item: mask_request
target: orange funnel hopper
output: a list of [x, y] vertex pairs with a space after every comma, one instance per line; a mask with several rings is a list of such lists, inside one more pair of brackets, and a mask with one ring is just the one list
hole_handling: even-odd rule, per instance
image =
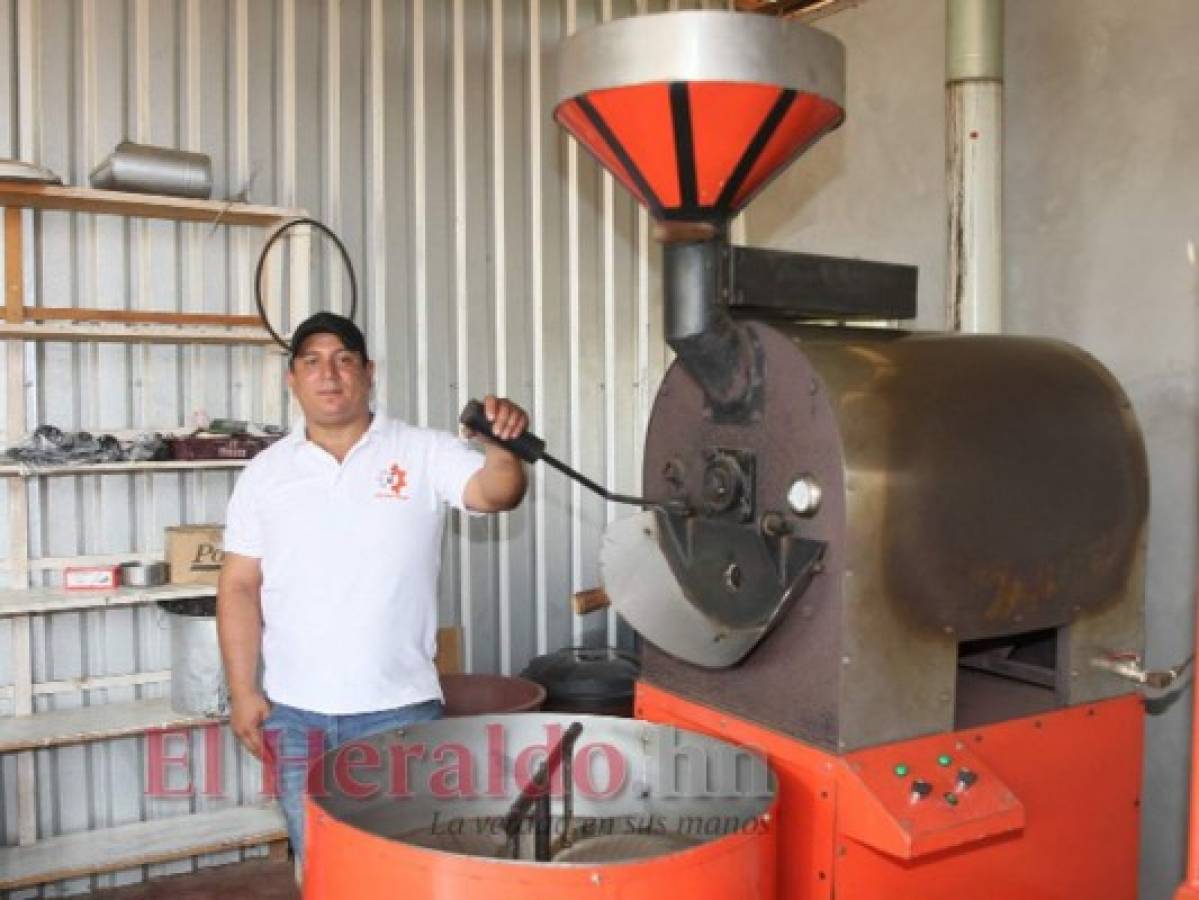
[[559, 100], [554, 117], [660, 221], [721, 222], [735, 215], [767, 182], [808, 146], [843, 120], [843, 60], [840, 46], [832, 37], [794, 23], [734, 13], [699, 12], [629, 18], [577, 34], [564, 43], [559, 61]]

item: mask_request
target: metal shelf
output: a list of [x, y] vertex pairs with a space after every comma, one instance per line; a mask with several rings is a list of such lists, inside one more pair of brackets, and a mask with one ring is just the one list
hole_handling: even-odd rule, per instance
[[113, 473], [151, 473], [156, 472], [220, 470], [244, 468], [250, 460], [177, 460], [155, 461], [125, 461], [119, 462], [52, 465], [43, 466], [16, 464], [0, 464], [0, 478], [15, 477], [29, 478], [36, 477], [73, 476]]
[[216, 596], [216, 587], [207, 585], [166, 585], [152, 588], [119, 588], [115, 590], [73, 591], [57, 588], [0, 589], [0, 618], [22, 615], [77, 611], [151, 603], [156, 601]]
[[0, 848], [0, 890], [10, 890], [86, 875], [117, 871], [143, 865], [279, 841], [286, 837], [284, 821], [276, 803], [265, 805], [245, 806], [165, 818], [47, 838], [33, 845]]
[[171, 709], [169, 697], [119, 703], [99, 704], [68, 709], [46, 711], [29, 715], [0, 718], [0, 753], [43, 748], [137, 735], [149, 731], [207, 725], [222, 720], [201, 716], [181, 714]]

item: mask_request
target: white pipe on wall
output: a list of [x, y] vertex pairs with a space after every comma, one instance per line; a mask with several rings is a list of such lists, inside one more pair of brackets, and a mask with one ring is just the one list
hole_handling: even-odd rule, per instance
[[1003, 274], [1002, 224], [1003, 26], [1004, 0], [947, 0], [946, 54], [949, 228], [947, 326], [954, 331], [993, 333], [1002, 330]]

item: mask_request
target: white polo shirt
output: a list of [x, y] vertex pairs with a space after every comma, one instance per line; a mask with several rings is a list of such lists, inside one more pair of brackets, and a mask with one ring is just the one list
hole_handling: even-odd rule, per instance
[[434, 663], [437, 620], [436, 588], [447, 503], [463, 509], [462, 494], [469, 479], [483, 465], [483, 454], [452, 434], [409, 426], [376, 413], [367, 432], [339, 464], [332, 455], [307, 439], [302, 425], [253, 459], [240, 476], [227, 509], [224, 550], [261, 560], [263, 633], [264, 689], [271, 700], [326, 715], [377, 711], [442, 697]]

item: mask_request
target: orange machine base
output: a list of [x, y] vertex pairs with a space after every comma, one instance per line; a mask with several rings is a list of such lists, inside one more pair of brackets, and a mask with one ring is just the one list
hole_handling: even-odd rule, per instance
[[[673, 724], [754, 748], [767, 756], [779, 780], [778, 857], [778, 899], [787, 900], [1128, 900], [1136, 896], [1143, 723], [1143, 701], [1134, 695], [970, 729], [837, 755], [643, 683], [638, 683], [635, 707], [638, 719]], [[912, 792], [916, 781], [929, 785], [925, 796]]]

